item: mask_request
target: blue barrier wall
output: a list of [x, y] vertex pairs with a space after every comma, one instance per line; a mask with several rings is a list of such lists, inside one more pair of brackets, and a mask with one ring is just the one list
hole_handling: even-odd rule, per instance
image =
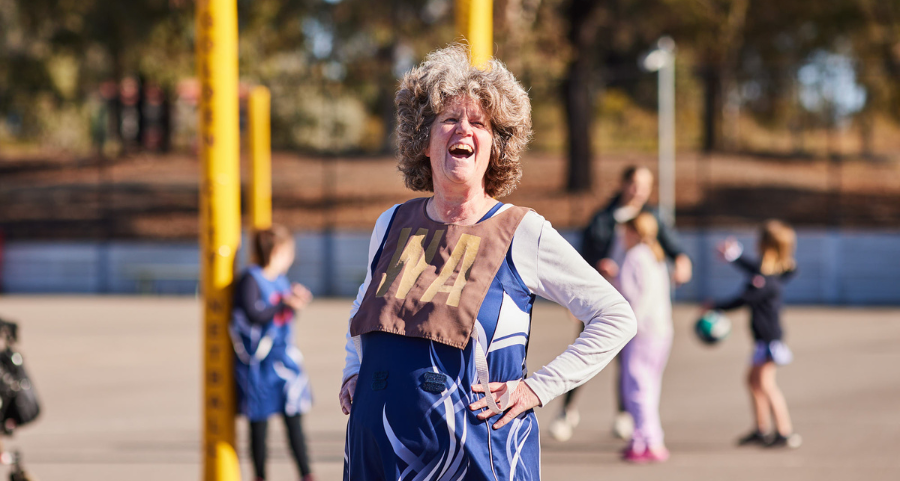
[[[109, 243], [72, 242], [9, 242], [4, 246], [2, 274], [3, 291], [11, 293], [195, 294], [197, 289], [198, 269], [198, 249], [195, 242], [153, 243], [120, 241]], [[786, 301], [793, 303], [849, 305], [900, 305], [900, 231], [862, 231], [798, 230], [798, 256], [799, 274], [785, 289]], [[369, 233], [342, 231], [327, 235], [319, 232], [296, 234], [298, 259], [288, 276], [306, 285], [317, 295], [354, 296], [365, 275]], [[735, 235], [751, 253], [755, 250], [755, 232], [751, 230], [718, 230], [682, 230], [681, 236], [685, 249], [694, 261], [695, 275], [691, 282], [677, 289], [676, 299], [688, 301], [727, 297], [740, 291], [743, 279], [734, 268], [716, 258], [714, 246], [729, 235]], [[573, 230], [562, 234], [576, 245], [579, 236]], [[239, 258], [242, 264], [246, 257], [243, 251]]]

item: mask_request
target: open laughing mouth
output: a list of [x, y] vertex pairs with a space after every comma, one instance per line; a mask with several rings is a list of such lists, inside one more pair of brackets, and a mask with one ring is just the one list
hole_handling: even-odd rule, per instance
[[456, 143], [451, 145], [448, 151], [453, 157], [463, 158], [467, 158], [473, 155], [474, 151], [474, 147], [461, 143]]

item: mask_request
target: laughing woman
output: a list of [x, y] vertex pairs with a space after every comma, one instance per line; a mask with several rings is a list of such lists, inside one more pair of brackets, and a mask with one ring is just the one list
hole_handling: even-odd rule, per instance
[[[534, 410], [599, 373], [635, 334], [635, 318], [627, 302], [537, 212], [495, 200], [512, 192], [521, 178], [520, 157], [531, 135], [530, 101], [524, 89], [501, 63], [492, 59], [484, 70], [470, 66], [468, 50], [455, 45], [434, 52], [403, 78], [396, 99], [398, 114], [399, 167], [409, 189], [434, 194], [393, 206], [378, 218], [370, 241], [368, 271], [351, 311], [340, 400], [343, 411], [350, 415], [346, 437], [344, 479], [497, 480], [540, 479], [540, 440]], [[532, 306], [537, 295], [564, 305], [586, 326], [579, 338], [554, 360], [525, 379]]]

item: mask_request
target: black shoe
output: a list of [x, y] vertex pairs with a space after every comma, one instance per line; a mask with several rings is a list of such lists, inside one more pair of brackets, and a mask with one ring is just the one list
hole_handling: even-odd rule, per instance
[[737, 441], [738, 446], [746, 446], [753, 445], [766, 446], [770, 442], [767, 436], [763, 433], [757, 430], [739, 438], [738, 443]]
[[793, 433], [787, 436], [777, 433], [770, 441], [764, 444], [767, 448], [798, 448], [802, 442], [800, 435]]

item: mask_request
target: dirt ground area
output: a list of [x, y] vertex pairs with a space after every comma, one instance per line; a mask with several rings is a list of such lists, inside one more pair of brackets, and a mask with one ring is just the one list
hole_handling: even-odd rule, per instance
[[[624, 443], [609, 434], [613, 417], [612, 370], [608, 368], [582, 389], [579, 404], [583, 419], [573, 438], [564, 444], [543, 435], [542, 471], [544, 480], [673, 481], [719, 480], [740, 481], [841, 481], [855, 479], [886, 481], [900, 479], [900, 410], [896, 409], [900, 393], [900, 312], [896, 309], [851, 309], [792, 307], [785, 310], [786, 339], [796, 355], [793, 364], [779, 369], [779, 380], [804, 443], [799, 449], [778, 451], [736, 447], [733, 441], [751, 427], [749, 399], [743, 384], [750, 348], [746, 315], [732, 315], [736, 327], [730, 338], [713, 349], [699, 344], [690, 328], [698, 307], [684, 304], [675, 308], [675, 341], [663, 384], [661, 416], [672, 458], [665, 464], [632, 467], [617, 460]], [[45, 408], [40, 419], [4, 441], [7, 448], [21, 450], [26, 465], [39, 480], [93, 481], [118, 479], [187, 481], [200, 479], [201, 376], [200, 305], [194, 298], [52, 297], [0, 297], [0, 316], [19, 321], [23, 354]], [[316, 406], [304, 420], [311, 446], [313, 466], [322, 481], [340, 480], [346, 420], [336, 400], [343, 360], [343, 345], [350, 299], [316, 300], [300, 319], [298, 338], [313, 385]], [[528, 365], [533, 371], [560, 353], [575, 336], [576, 327], [557, 305], [540, 301], [535, 307]], [[272, 420], [270, 431], [270, 480], [297, 480], [280, 421]], [[239, 447], [244, 479], [250, 479], [245, 420], [239, 421]], [[558, 399], [537, 412], [544, 431], [560, 408]]]
[[[198, 161], [190, 154], [152, 155], [137, 154], [113, 160], [31, 157], [0, 159], [0, 228], [7, 239], [192, 239], [197, 237], [198, 187]], [[731, 226], [752, 224], [776, 216], [799, 226], [871, 227], [896, 228], [900, 223], [900, 159], [788, 158], [682, 152], [677, 156], [677, 221], [679, 226]], [[296, 230], [345, 229], [370, 229], [378, 215], [392, 204], [426, 194], [407, 191], [392, 157], [314, 157], [289, 153], [276, 153], [273, 158], [273, 200], [275, 220]], [[524, 178], [516, 193], [503, 200], [534, 208], [559, 228], [581, 227], [615, 192], [621, 171], [628, 165], [644, 165], [656, 170], [655, 154], [611, 154], [598, 156], [593, 165], [594, 190], [581, 194], [565, 194], [565, 161], [560, 155], [530, 154], [523, 159]]]

